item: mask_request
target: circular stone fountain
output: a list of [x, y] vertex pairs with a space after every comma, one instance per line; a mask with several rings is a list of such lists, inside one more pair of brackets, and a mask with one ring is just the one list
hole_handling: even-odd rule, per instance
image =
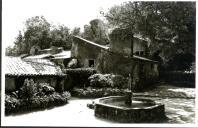
[[149, 99], [143, 98], [137, 98], [133, 97], [132, 104], [133, 105], [129, 105], [125, 102], [126, 97], [122, 96], [109, 96], [111, 97], [106, 97], [100, 98], [95, 101], [95, 107], [94, 112], [95, 110], [95, 116], [97, 117], [124, 123], [131, 123], [129, 122], [140, 123], [138, 122], [146, 123], [159, 122], [166, 118], [165, 113], [165, 109], [163, 104], [157, 103], [154, 101]]

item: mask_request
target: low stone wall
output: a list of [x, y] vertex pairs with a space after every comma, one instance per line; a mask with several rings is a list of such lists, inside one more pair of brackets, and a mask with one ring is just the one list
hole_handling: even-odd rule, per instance
[[[124, 98], [122, 97], [107, 97], [105, 98], [99, 99], [95, 104], [95, 116], [97, 117], [115, 121], [117, 122], [126, 123], [147, 123], [154, 123], [163, 121], [164, 118], [165, 120], [165, 109], [163, 104], [157, 104], [153, 101], [148, 99], [134, 99], [137, 100], [142, 100], [145, 102], [152, 103], [150, 104], [155, 103], [155, 104], [152, 105], [148, 107], [141, 108], [137, 108], [121, 107], [106, 104], [102, 101], [101, 103], [101, 99], [105, 101], [105, 99], [114, 101], [117, 98]], [[113, 98], [111, 99], [108, 98]]]

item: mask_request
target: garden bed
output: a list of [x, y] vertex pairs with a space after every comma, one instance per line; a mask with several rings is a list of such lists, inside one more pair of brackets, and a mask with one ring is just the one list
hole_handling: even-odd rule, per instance
[[58, 106], [63, 105], [67, 103], [68, 103], [68, 99], [70, 98], [70, 93], [68, 92], [64, 92], [60, 94], [60, 93], [55, 92], [55, 93], [47, 95], [41, 96], [35, 96], [29, 99], [19, 99], [11, 95], [6, 95], [5, 98], [5, 115], [16, 114], [20, 113], [29, 112], [35, 110], [39, 110], [48, 108]]
[[87, 88], [75, 88], [71, 91], [71, 95], [75, 97], [84, 98], [98, 98], [106, 96], [124, 95], [126, 90], [126, 89], [110, 88], [99, 88], [89, 87]]
[[35, 83], [31, 78], [30, 80], [26, 79], [23, 86], [18, 90], [13, 92], [7, 93], [6, 92], [5, 99], [5, 115], [7, 115], [15, 113], [19, 113], [30, 112], [30, 111], [43, 109], [56, 106], [63, 105], [69, 102], [68, 101], [68, 100], [70, 97], [71, 96], [69, 92], [65, 91], [66, 92], [56, 92], [54, 88], [52, 87], [47, 83]]

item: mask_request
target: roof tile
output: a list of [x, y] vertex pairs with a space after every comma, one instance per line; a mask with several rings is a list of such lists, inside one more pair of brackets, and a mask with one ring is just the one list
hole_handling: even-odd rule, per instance
[[52, 62], [50, 60], [44, 59], [22, 59], [19, 57], [6, 57], [6, 65], [5, 74], [8, 75], [64, 75], [61, 70], [59, 66], [57, 66]]

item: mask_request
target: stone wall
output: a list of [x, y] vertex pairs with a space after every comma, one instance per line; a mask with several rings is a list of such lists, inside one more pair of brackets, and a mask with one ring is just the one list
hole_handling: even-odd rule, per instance
[[85, 68], [89, 67], [89, 60], [94, 60], [94, 67], [97, 67], [99, 63], [98, 58], [101, 53], [102, 49], [99, 47], [94, 46], [86, 43], [79, 39], [75, 38], [73, 43], [72, 46], [71, 54], [72, 56], [73, 57], [78, 59], [78, 63], [79, 67], [87, 67]]
[[[111, 50], [114, 52], [121, 53], [126, 55], [130, 55], [131, 51], [131, 38], [127, 30], [123, 29], [115, 29], [110, 35], [110, 41], [111, 39], [110, 46]], [[141, 56], [146, 56], [148, 48], [147, 44], [148, 44], [147, 42], [143, 40], [136, 37], [134, 37], [133, 40], [133, 51], [134, 55], [137, 51], [143, 51], [144, 53], [145, 54]]]
[[5, 80], [5, 90], [9, 92], [12, 91], [14, 91], [16, 88], [15, 82], [15, 78], [11, 77], [6, 77]]
[[98, 70], [103, 73], [110, 73], [122, 75], [126, 77], [128, 77], [131, 73], [131, 69], [133, 66], [133, 79], [134, 89], [140, 90], [147, 85], [154, 83], [158, 79], [159, 73], [157, 68], [158, 65], [159, 64], [146, 61], [140, 60], [131, 60], [128, 58], [123, 56], [123, 55], [112, 53], [108, 51], [104, 51], [100, 56], [99, 59], [99, 63], [97, 69]]
[[[159, 75], [157, 67], [158, 65], [155, 63], [138, 59], [131, 59], [127, 56], [131, 52], [127, 52], [126, 51], [127, 55], [122, 53], [122, 50], [118, 49], [123, 47], [121, 46], [116, 46], [115, 49], [113, 45], [114, 50], [110, 49], [111, 50], [106, 50], [94, 45], [88, 44], [82, 40], [78, 39], [79, 38], [74, 38], [74, 41], [72, 45], [72, 49], [71, 51], [72, 57], [77, 58], [79, 67], [89, 67], [89, 60], [94, 60], [94, 68], [98, 71], [104, 74], [106, 73], [110, 73], [122, 75], [126, 77], [128, 77], [131, 72], [131, 68], [134, 67], [133, 72], [133, 81], [135, 86], [136, 84], [140, 90], [144, 87], [144, 84], [149, 84], [153, 81], [154, 82], [158, 76]], [[144, 48], [136, 44], [135, 48], [137, 49]], [[120, 44], [121, 43], [117, 44], [120, 45]]]

